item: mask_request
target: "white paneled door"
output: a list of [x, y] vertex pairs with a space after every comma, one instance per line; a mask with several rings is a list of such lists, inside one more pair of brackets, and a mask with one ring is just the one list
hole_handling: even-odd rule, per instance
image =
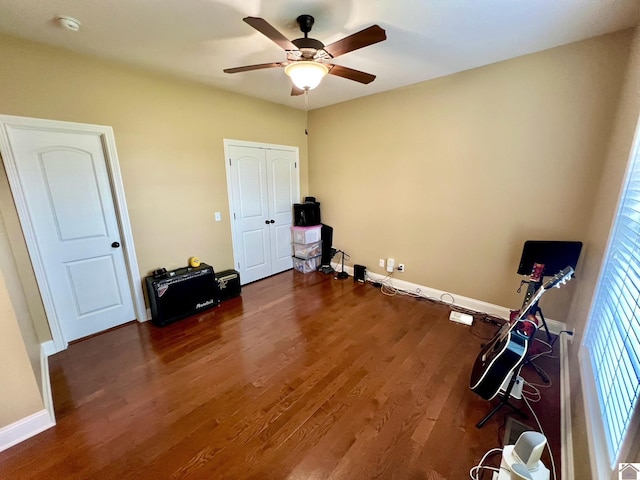
[[46, 277], [46, 281], [65, 342], [87, 336], [135, 319], [134, 307], [108, 173], [102, 136], [98, 134], [7, 126], [6, 131], [15, 161], [15, 167], [24, 195], [28, 220], [31, 224]]
[[292, 268], [291, 228], [293, 219], [292, 206], [299, 198], [298, 148], [294, 147], [282, 147], [244, 142], [235, 142], [226, 140], [224, 145], [227, 158], [227, 172], [230, 195], [230, 207], [234, 244], [235, 267], [240, 274], [241, 282], [245, 284]]

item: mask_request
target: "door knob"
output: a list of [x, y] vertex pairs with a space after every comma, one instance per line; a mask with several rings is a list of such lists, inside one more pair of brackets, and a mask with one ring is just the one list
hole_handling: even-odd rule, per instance
[[110, 245], [114, 248], [116, 248], [120, 247], [120, 243], [118, 242], [114, 242]]
[[269, 225], [268, 224], [270, 223], [269, 220], [265, 220], [265, 224]]
[[271, 219], [269, 223], [273, 224], [274, 222], [275, 224], [275, 220]]

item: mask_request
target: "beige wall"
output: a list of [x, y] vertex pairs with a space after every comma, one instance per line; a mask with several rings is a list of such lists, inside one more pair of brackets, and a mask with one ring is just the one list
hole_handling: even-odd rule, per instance
[[[25, 308], [18, 308], [18, 320], [36, 376], [40, 378], [40, 343], [47, 340], [51, 339], [51, 335], [31, 264], [22, 231], [9, 186], [4, 165], [0, 163], [0, 212], [3, 221], [0, 227], [0, 237], [4, 240], [1, 250], [6, 259], [0, 269], [13, 281], [9, 282], [10, 294], [14, 304], [27, 306]], [[17, 265], [22, 265], [18, 270]]]
[[[36, 323], [43, 329], [42, 338], [50, 338], [47, 322], [37, 288], [24, 243], [24, 238], [18, 220], [2, 163], [0, 161], [0, 272], [4, 272], [5, 278], [12, 280], [7, 283], [7, 288], [29, 358], [33, 372], [36, 378], [41, 378], [40, 353], [40, 336], [36, 330]], [[27, 291], [33, 292], [31, 296], [25, 295]], [[18, 269], [18, 264], [24, 265], [22, 269]], [[40, 321], [33, 321], [36, 317]], [[39, 387], [43, 386], [38, 382]]]
[[[233, 268], [233, 259], [223, 149], [223, 138], [299, 146], [301, 162], [301, 193], [307, 192], [306, 145], [304, 112], [191, 83], [160, 76], [4, 36], [0, 40], [0, 60], [7, 75], [0, 76], [0, 113], [87, 123], [110, 125], [114, 130], [141, 275], [145, 276], [152, 270], [162, 266], [171, 268], [186, 265], [189, 256], [196, 255], [217, 269]], [[222, 222], [213, 221], [216, 210], [222, 213]], [[48, 333], [45, 328], [38, 328], [41, 337]], [[22, 262], [21, 271], [29, 271], [30, 267]]]
[[[310, 194], [321, 200], [323, 221], [334, 227], [334, 246], [350, 253], [352, 263], [365, 264], [370, 271], [384, 273], [378, 265], [378, 258], [391, 257], [406, 264], [406, 273], [396, 275], [404, 280], [504, 306], [519, 308], [523, 297], [515, 292], [521, 279], [516, 272], [523, 244], [526, 239], [584, 240], [593, 207], [593, 193], [597, 187], [627, 59], [630, 30], [480, 68], [414, 86], [312, 111], [310, 118], [309, 157]], [[572, 285], [562, 292], [556, 290], [541, 302], [548, 317], [565, 320]]]
[[[113, 126], [141, 276], [158, 267], [173, 268], [186, 265], [189, 256], [196, 255], [219, 270], [233, 267], [233, 258], [223, 148], [223, 138], [298, 146], [300, 150], [301, 194], [307, 193], [307, 140], [304, 134], [305, 119], [302, 111], [115, 64], [90, 58], [6, 36], [0, 34], [0, 114], [16, 115]], [[37, 360], [39, 344], [51, 338], [4, 171], [0, 171], [0, 212], [5, 221], [0, 225], [0, 269], [10, 285], [11, 301], [20, 308], [20, 314], [1, 320], [16, 331], [22, 330], [23, 343], [15, 346], [15, 338], [0, 334], [0, 352], [14, 352], [18, 347], [29, 364], [29, 356], [35, 360], [29, 374], [17, 374], [16, 379], [23, 377], [25, 390], [39, 372]], [[23, 400], [11, 384], [0, 381], [0, 405], [21, 405]], [[216, 210], [222, 213], [222, 222], [213, 221]], [[0, 417], [0, 428], [5, 425]]]
[[[3, 367], [0, 371], [0, 427], [16, 422], [43, 409], [40, 356], [40, 343], [37, 336], [18, 271], [17, 265], [7, 234], [5, 212], [0, 208], [0, 363]], [[0, 197], [4, 196], [4, 191], [0, 190]]]
[[[0, 272], [0, 360], [2, 367], [0, 371], [0, 428], [18, 421], [43, 409], [43, 403], [37, 380], [32, 367], [19, 326], [17, 317], [7, 287], [4, 272]], [[0, 244], [0, 258], [4, 267], [6, 250]]]
[[[576, 474], [576, 478], [590, 478], [588, 446], [580, 375], [577, 357], [605, 249], [618, 200], [633, 142], [634, 134], [640, 113], [640, 29], [636, 29], [633, 39], [629, 65], [626, 73], [624, 86], [620, 98], [608, 150], [604, 156], [605, 162], [597, 192], [593, 216], [586, 238], [586, 249], [581, 264], [580, 279], [569, 316], [570, 324], [576, 327], [576, 338], [570, 346], [570, 362], [572, 403], [572, 417]], [[635, 445], [628, 461], [633, 461], [640, 453], [639, 445]]]

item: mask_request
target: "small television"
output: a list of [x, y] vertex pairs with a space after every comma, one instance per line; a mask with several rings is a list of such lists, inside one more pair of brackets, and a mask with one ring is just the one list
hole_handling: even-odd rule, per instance
[[534, 263], [544, 264], [544, 268], [542, 276], [550, 276], [555, 274], [569, 265], [575, 270], [582, 248], [582, 242], [576, 241], [541, 241], [529, 240], [524, 243], [522, 254], [517, 272], [520, 275], [530, 275], [532, 271]]

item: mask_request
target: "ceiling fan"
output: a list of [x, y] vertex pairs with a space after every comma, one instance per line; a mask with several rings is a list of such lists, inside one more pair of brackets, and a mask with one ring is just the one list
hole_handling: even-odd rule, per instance
[[224, 73], [236, 73], [269, 68], [284, 67], [286, 74], [291, 77], [294, 84], [291, 95], [299, 95], [317, 86], [327, 73], [365, 84], [369, 83], [376, 79], [374, 75], [339, 65], [331, 64], [330, 60], [339, 56], [364, 47], [386, 40], [386, 34], [384, 29], [376, 24], [326, 46], [320, 41], [308, 36], [315, 21], [313, 16], [305, 14], [296, 19], [305, 37], [290, 41], [264, 19], [257, 17], [247, 17], [242, 20], [264, 35], [286, 51], [286, 61], [267, 63], [224, 69]]

